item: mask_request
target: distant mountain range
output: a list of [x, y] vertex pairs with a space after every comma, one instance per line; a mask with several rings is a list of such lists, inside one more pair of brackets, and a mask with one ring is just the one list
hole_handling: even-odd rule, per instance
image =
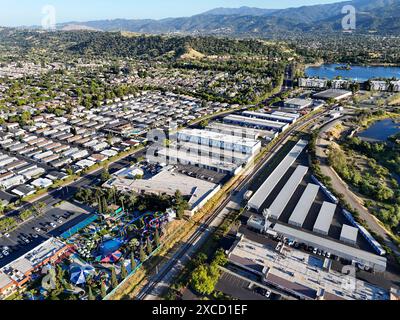
[[245, 7], [237, 8], [217, 8], [192, 17], [170, 18], [159, 20], [153, 20], [149, 19], [141, 20], [120, 19], [83, 22], [71, 22], [58, 25], [59, 29], [86, 29], [106, 31], [126, 31], [140, 33], [164, 34], [169, 33], [198, 34], [210, 34], [240, 36], [268, 36], [281, 33], [316, 32], [335, 32], [342, 31], [341, 21], [344, 16], [341, 9], [346, 5], [352, 5], [356, 8], [357, 18], [356, 32], [365, 33], [394, 34], [400, 35], [400, 0], [355, 0], [330, 4], [307, 6], [276, 10]]
[[242, 15], [255, 16], [261, 16], [270, 14], [279, 10], [275, 9], [263, 9], [251, 7], [243, 6], [239, 8], [216, 8], [203, 13], [202, 15], [239, 15], [244, 16]]

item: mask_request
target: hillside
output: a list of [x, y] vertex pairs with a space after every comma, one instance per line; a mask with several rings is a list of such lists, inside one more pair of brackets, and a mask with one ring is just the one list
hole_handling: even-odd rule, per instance
[[82, 23], [74, 22], [58, 25], [62, 30], [72, 25], [106, 31], [127, 31], [156, 34], [167, 33], [202, 34], [209, 34], [243, 36], [260, 36], [267, 37], [273, 34], [281, 33], [318, 32], [336, 32], [342, 30], [341, 23], [343, 16], [341, 12], [344, 5], [350, 4], [356, 7], [357, 15], [357, 32], [361, 33], [376, 32], [383, 34], [400, 34], [400, 0], [355, 0], [330, 4], [307, 6], [277, 10], [262, 9], [245, 7], [237, 8], [218, 8], [192, 17], [172, 18], [157, 20], [128, 20], [124, 19], [92, 21]]

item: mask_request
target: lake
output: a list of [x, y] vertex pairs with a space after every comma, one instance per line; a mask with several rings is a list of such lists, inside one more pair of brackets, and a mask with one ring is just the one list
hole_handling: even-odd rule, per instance
[[370, 79], [377, 78], [395, 78], [400, 79], [400, 67], [369, 66], [351, 66], [352, 70], [337, 70], [334, 68], [339, 67], [344, 65], [341, 64], [326, 64], [316, 67], [308, 67], [305, 72], [308, 77], [316, 77], [330, 79], [334, 79], [339, 76], [345, 79], [349, 79], [354, 80], [360, 82], [364, 82]]
[[359, 133], [358, 135], [361, 139], [374, 142], [379, 141], [385, 142], [391, 136], [395, 134], [400, 133], [400, 123], [396, 123], [391, 119], [381, 120], [376, 122], [367, 129]]

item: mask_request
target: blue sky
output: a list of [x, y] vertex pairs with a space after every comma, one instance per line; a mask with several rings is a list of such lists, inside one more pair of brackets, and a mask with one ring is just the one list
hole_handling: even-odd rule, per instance
[[56, 19], [57, 23], [72, 21], [82, 21], [102, 19], [127, 18], [130, 19], [143, 19], [148, 18], [157, 19], [169, 17], [175, 17], [188, 16], [200, 13], [216, 7], [234, 7], [247, 6], [265, 8], [281, 8], [294, 7], [304, 5], [338, 2], [340, 0], [0, 0], [0, 26], [40, 25], [43, 17], [42, 8], [46, 5], [53, 5], [56, 10]]

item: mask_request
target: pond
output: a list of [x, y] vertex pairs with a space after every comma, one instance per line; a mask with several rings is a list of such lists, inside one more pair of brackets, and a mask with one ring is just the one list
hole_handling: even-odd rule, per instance
[[359, 133], [358, 136], [362, 139], [366, 141], [379, 142], [385, 142], [391, 136], [395, 134], [400, 133], [400, 123], [395, 121], [391, 119], [381, 120], [376, 122], [367, 129]]
[[389, 78], [387, 79], [395, 78], [400, 79], [400, 67], [371, 66], [351, 66], [351, 70], [343, 69], [338, 70], [337, 67], [346, 67], [346, 65], [340, 64], [324, 64], [317, 67], [308, 67], [305, 72], [308, 77], [316, 77], [330, 79], [334, 79], [339, 76], [343, 79], [349, 79], [354, 80], [360, 82], [364, 82], [370, 79], [381, 78]]

